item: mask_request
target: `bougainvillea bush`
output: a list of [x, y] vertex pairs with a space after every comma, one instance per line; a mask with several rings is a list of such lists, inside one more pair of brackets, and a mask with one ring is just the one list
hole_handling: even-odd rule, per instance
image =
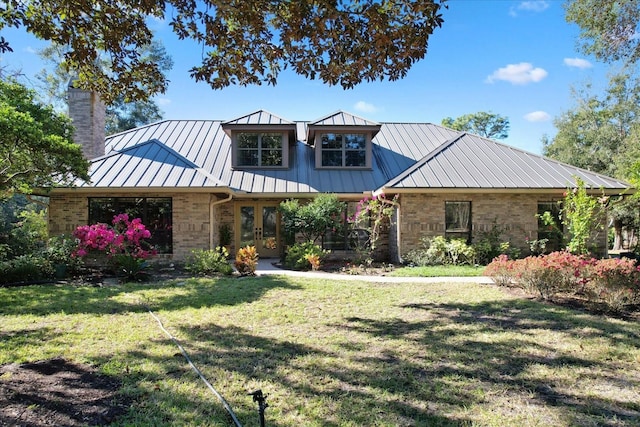
[[484, 274], [491, 277], [497, 285], [516, 285], [531, 293], [537, 294], [544, 299], [550, 299], [561, 293], [588, 298], [591, 302], [603, 304], [612, 311], [620, 311], [631, 305], [640, 303], [640, 268], [633, 259], [598, 259], [575, 255], [565, 251], [545, 255], [534, 256], [512, 261], [505, 256], [496, 257], [486, 268]]
[[101, 223], [77, 227], [73, 234], [79, 242], [74, 254], [78, 257], [83, 257], [93, 253], [101, 253], [106, 255], [118, 272], [123, 274], [129, 279], [138, 279], [143, 275], [143, 270], [147, 265], [145, 260], [157, 253], [147, 241], [152, 235], [146, 228], [139, 217], [131, 220], [127, 214], [120, 214], [113, 217], [112, 225]]

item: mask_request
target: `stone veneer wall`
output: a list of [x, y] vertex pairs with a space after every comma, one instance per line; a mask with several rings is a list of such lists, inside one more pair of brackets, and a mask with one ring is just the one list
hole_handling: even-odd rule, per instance
[[[526, 238], [537, 239], [538, 224], [536, 218], [538, 203], [558, 200], [562, 197], [562, 193], [536, 194], [512, 194], [504, 193], [482, 194], [456, 194], [402, 194], [400, 201], [401, 205], [399, 218], [401, 238], [400, 255], [405, 254], [411, 249], [419, 246], [421, 238], [426, 237], [445, 236], [445, 201], [470, 201], [473, 233], [489, 231], [493, 228], [495, 224], [503, 229], [502, 240], [510, 242], [512, 247], [520, 248], [524, 256], [530, 252]], [[598, 244], [599, 252], [606, 253], [606, 233], [599, 233]]]
[[[150, 193], [142, 195], [133, 195], [129, 193], [116, 193], [108, 195], [98, 194], [92, 195], [92, 197], [172, 197], [173, 217], [173, 260], [183, 260], [189, 254], [192, 249], [209, 249], [209, 207], [210, 195], [202, 193], [189, 193], [174, 195], [155, 193]], [[48, 225], [50, 235], [54, 236], [63, 234], [70, 235], [77, 226], [88, 224], [88, 195], [67, 194], [65, 195], [51, 195], [49, 205], [49, 221]]]

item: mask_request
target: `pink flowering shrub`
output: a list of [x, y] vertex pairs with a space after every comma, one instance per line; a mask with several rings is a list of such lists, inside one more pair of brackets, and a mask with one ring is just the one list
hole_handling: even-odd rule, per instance
[[633, 260], [625, 258], [620, 259], [603, 259], [591, 266], [590, 273], [590, 279], [587, 288], [587, 294], [593, 300], [603, 302], [611, 311], [620, 311], [627, 305], [640, 303], [640, 269]]
[[532, 256], [517, 260], [510, 260], [504, 254], [496, 258], [486, 267], [484, 274], [492, 278], [497, 285], [506, 285], [513, 283], [531, 293], [539, 294], [542, 299], [549, 299], [560, 293], [586, 297], [589, 301], [605, 304], [611, 311], [620, 311], [629, 305], [640, 304], [640, 268], [635, 261], [628, 259], [597, 259], [572, 254], [566, 251], [537, 256]]
[[78, 257], [83, 257], [91, 253], [105, 253], [116, 267], [129, 278], [137, 278], [146, 265], [145, 260], [157, 252], [145, 241], [152, 236], [138, 217], [130, 221], [127, 214], [114, 215], [112, 226], [101, 223], [77, 227], [73, 234], [78, 239], [78, 245], [73, 254]]
[[500, 286], [507, 286], [511, 284], [514, 278], [514, 262], [505, 254], [501, 254], [492, 260], [492, 262], [487, 265], [484, 270], [484, 275], [492, 278], [495, 283]]
[[565, 251], [553, 252], [547, 255], [533, 256], [514, 261], [513, 269], [516, 282], [527, 291], [539, 294], [542, 299], [549, 299], [560, 292], [579, 293], [585, 281], [583, 272], [585, 267], [591, 263], [590, 259], [572, 254]]

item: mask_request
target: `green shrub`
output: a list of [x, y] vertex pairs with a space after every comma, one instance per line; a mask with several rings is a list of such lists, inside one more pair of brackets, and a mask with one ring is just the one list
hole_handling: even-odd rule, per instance
[[[312, 242], [306, 242], [304, 243], [297, 243], [290, 247], [285, 255], [284, 264], [288, 269], [303, 270], [308, 270], [312, 268], [312, 264], [309, 259], [316, 260], [316, 256], [320, 263], [329, 252], [316, 245]], [[320, 267], [318, 263], [316, 267]]]
[[208, 275], [217, 274], [230, 275], [233, 273], [233, 269], [227, 260], [229, 255], [225, 247], [216, 247], [216, 250], [204, 250], [200, 249], [191, 251], [191, 255], [186, 259], [185, 269], [196, 275]]
[[51, 263], [45, 258], [41, 256], [31, 255], [22, 255], [8, 261], [0, 262], [0, 270], [2, 273], [0, 276], [0, 283], [4, 284], [35, 281], [52, 278], [54, 273]]
[[[63, 236], [49, 238], [44, 254], [51, 264], [56, 270], [56, 277], [61, 278], [59, 272], [64, 270], [64, 275], [61, 277], [70, 273], [78, 273], [83, 265], [83, 260], [79, 257], [72, 255], [77, 247], [77, 243], [74, 239]], [[60, 265], [64, 267], [64, 269], [60, 269]]]
[[423, 237], [419, 248], [410, 251], [403, 257], [408, 264], [415, 266], [425, 266], [450, 264], [454, 265], [467, 264], [473, 264], [475, 257], [475, 251], [473, 247], [466, 244], [465, 240], [459, 239], [453, 239], [449, 241], [444, 236], [438, 236], [431, 238]]
[[491, 230], [477, 233], [474, 237], [472, 246], [473, 246], [475, 253], [475, 263], [483, 265], [487, 265], [500, 255], [506, 255], [510, 258], [518, 258], [520, 254], [518, 249], [510, 247], [510, 243], [502, 240], [502, 235], [503, 231], [501, 227], [497, 225], [496, 219], [494, 221]]

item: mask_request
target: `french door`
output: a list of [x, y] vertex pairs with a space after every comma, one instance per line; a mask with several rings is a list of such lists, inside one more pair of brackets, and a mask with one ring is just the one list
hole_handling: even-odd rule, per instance
[[257, 202], [238, 203], [236, 214], [237, 221], [236, 226], [236, 248], [244, 247], [248, 245], [255, 246], [261, 258], [271, 258], [278, 257], [280, 253], [279, 225], [277, 207], [277, 203]]

